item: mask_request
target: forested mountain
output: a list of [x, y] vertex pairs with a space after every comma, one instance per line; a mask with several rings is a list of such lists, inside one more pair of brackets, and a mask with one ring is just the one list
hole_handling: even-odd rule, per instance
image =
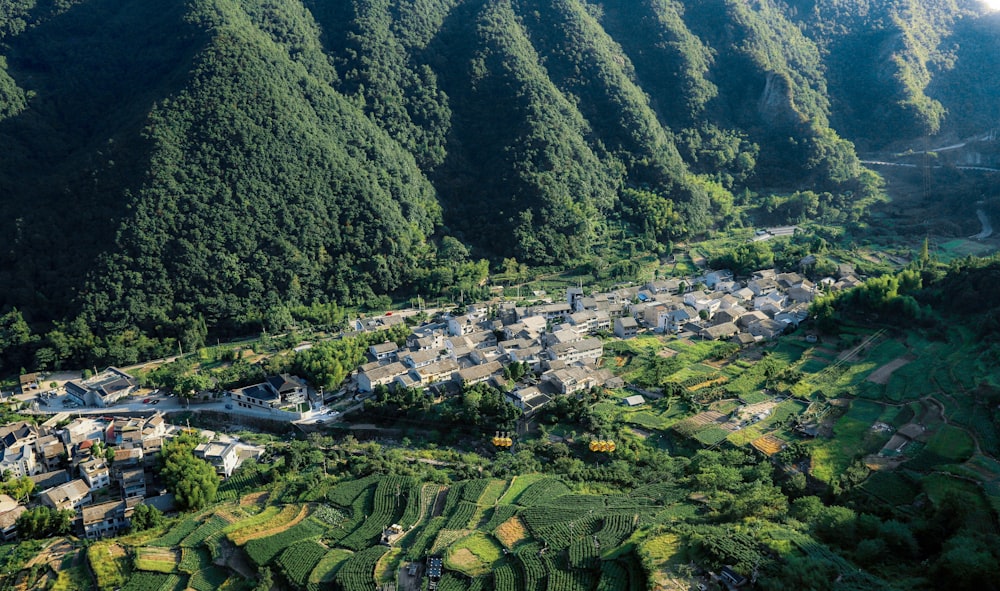
[[629, 228], [649, 245], [744, 223], [733, 202], [761, 192], [809, 189], [827, 192], [838, 204], [835, 222], [853, 220], [876, 187], [854, 151], [945, 131], [965, 133], [996, 124], [1000, 23], [970, 0], [790, 1], [752, 0], [345, 0], [163, 0], [3, 0], [0, 4], [0, 203], [0, 313], [4, 314], [0, 349], [10, 366], [92, 356], [118, 362], [218, 335], [281, 327], [295, 306], [381, 304], [380, 296], [474, 288], [484, 280], [487, 262], [558, 266], [583, 262]]

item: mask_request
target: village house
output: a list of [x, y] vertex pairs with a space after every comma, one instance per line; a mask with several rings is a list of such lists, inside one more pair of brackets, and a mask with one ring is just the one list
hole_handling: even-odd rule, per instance
[[442, 357], [441, 352], [446, 349], [432, 350], [416, 351], [405, 353], [402, 357], [402, 362], [409, 368], [413, 369], [429, 365], [437, 361]]
[[54, 435], [46, 435], [35, 440], [35, 448], [36, 458], [46, 472], [53, 470], [57, 470], [69, 456], [66, 449], [66, 444]]
[[521, 320], [529, 316], [540, 316], [549, 321], [557, 319], [560, 321], [565, 321], [566, 317], [574, 311], [568, 303], [552, 303], [526, 308], [521, 316]]
[[591, 367], [576, 365], [547, 371], [542, 374], [542, 380], [547, 381], [559, 392], [563, 394], [569, 394], [603, 385], [608, 375]]
[[766, 319], [750, 324], [747, 328], [748, 332], [755, 337], [760, 337], [766, 340], [773, 340], [782, 334], [788, 325], [771, 319]]
[[17, 535], [17, 530], [16, 523], [19, 516], [27, 510], [25, 506], [20, 504], [13, 498], [5, 494], [0, 494], [0, 539], [4, 542], [10, 542], [16, 539]]
[[76, 446], [85, 441], [103, 441], [105, 432], [105, 423], [96, 419], [88, 417], [78, 417], [71, 422], [59, 433], [64, 443], [71, 447]]
[[121, 471], [118, 479], [118, 483], [121, 493], [123, 499], [138, 498], [144, 498], [146, 495], [146, 480], [144, 471], [142, 467], [127, 469]]
[[61, 469], [54, 471], [30, 475], [29, 478], [34, 482], [36, 490], [43, 490], [70, 482], [70, 474], [68, 469]]
[[718, 340], [729, 339], [739, 333], [740, 329], [733, 322], [725, 322], [725, 323], [714, 325], [703, 329], [699, 332], [699, 336], [704, 339], [709, 340]]
[[483, 365], [478, 365], [463, 369], [454, 372], [453, 380], [463, 386], [468, 386], [480, 383], [486, 381], [493, 375], [500, 372], [504, 367], [499, 361], [493, 361]]
[[676, 333], [680, 332], [685, 324], [689, 322], [692, 317], [688, 310], [683, 308], [666, 311], [657, 318], [657, 328], [663, 332]]
[[547, 325], [546, 319], [542, 316], [531, 316], [523, 319], [513, 324], [506, 326], [503, 330], [505, 340], [511, 340], [516, 338], [537, 339], [545, 332]]
[[382, 316], [367, 318], [360, 318], [355, 321], [354, 326], [355, 330], [359, 332], [378, 332], [388, 330], [393, 327], [404, 323], [403, 317], [399, 316], [394, 316], [390, 313]]
[[394, 362], [387, 365], [376, 367], [362, 372], [357, 375], [358, 387], [361, 392], [371, 392], [377, 386], [390, 384], [398, 377], [407, 373], [411, 369], [402, 363]]
[[479, 324], [487, 318], [483, 315], [473, 313], [460, 316], [447, 318], [448, 334], [451, 336], [460, 336], [470, 334], [481, 330]]
[[23, 476], [36, 474], [40, 471], [36, 459], [36, 454], [32, 442], [24, 441], [20, 441], [11, 446], [4, 446], [0, 451], [0, 473], [9, 472], [12, 477], [17, 478]]
[[194, 451], [196, 456], [209, 462], [215, 469], [218, 474], [224, 478], [228, 478], [237, 467], [239, 458], [236, 442], [225, 443], [219, 442], [211, 442], [209, 443], [202, 443], [197, 446]]
[[505, 395], [509, 402], [523, 411], [525, 416], [529, 416], [546, 404], [551, 401], [551, 397], [544, 393], [535, 386], [527, 386], [529, 387], [520, 388], [507, 393]]
[[131, 526], [131, 517], [134, 511], [134, 507], [139, 504], [140, 498], [114, 501], [83, 507], [81, 520], [84, 537], [88, 539], [97, 539], [107, 536], [113, 536]]
[[745, 330], [751, 325], [761, 321], [768, 320], [769, 318], [766, 314], [760, 311], [754, 310], [742, 315], [737, 322], [738, 326]]
[[531, 367], [533, 371], [537, 371], [543, 361], [542, 357], [545, 349], [540, 345], [534, 345], [527, 347], [519, 348], [510, 350], [507, 354], [511, 363], [512, 362], [526, 363]]
[[38, 430], [33, 424], [23, 421], [18, 421], [5, 426], [0, 427], [0, 447], [11, 447], [22, 443], [33, 444], [39, 436]]
[[729, 323], [734, 323], [747, 312], [745, 309], [740, 306], [735, 306], [731, 308], [722, 309], [713, 316], [713, 320], [716, 324]]
[[136, 469], [141, 469], [144, 465], [144, 454], [142, 448], [129, 448], [127, 449], [116, 449], [113, 456], [111, 467], [111, 475], [114, 480], [120, 482], [124, 471]]
[[413, 382], [407, 382], [400, 384], [409, 387], [425, 386], [435, 382], [441, 381], [450, 380], [454, 372], [459, 369], [459, 365], [455, 360], [448, 358], [415, 369], [411, 369], [407, 374]]
[[65, 390], [69, 398], [78, 405], [102, 407], [112, 406], [124, 397], [129, 395], [138, 388], [138, 383], [134, 377], [115, 367], [109, 367], [94, 377], [81, 381], [70, 381], [65, 383]]
[[369, 352], [372, 358], [377, 361], [388, 360], [392, 361], [396, 359], [398, 348], [395, 342], [387, 341], [379, 344], [374, 344], [369, 347]]
[[772, 292], [766, 295], [758, 297], [754, 299], [754, 309], [763, 312], [767, 315], [772, 318], [786, 308], [787, 302], [787, 298], [783, 293], [777, 292]]
[[110, 470], [105, 459], [99, 458], [93, 458], [79, 464], [81, 478], [87, 483], [89, 489], [93, 491], [110, 486], [111, 481], [110, 476]]
[[747, 286], [755, 297], [761, 297], [777, 291], [779, 286], [773, 278], [762, 278], [760, 279], [755, 279], [750, 281]]
[[714, 289], [716, 292], [720, 292], [730, 294], [740, 289], [741, 287], [740, 283], [732, 280], [727, 280], [725, 281], [720, 281], [715, 284]]
[[25, 394], [30, 393], [31, 391], [39, 389], [40, 378], [38, 373], [27, 373], [19, 376], [19, 389], [20, 393]]
[[697, 313], [706, 312], [709, 318], [717, 311], [721, 308], [722, 302], [717, 298], [712, 297], [712, 295], [702, 291], [696, 291], [688, 293], [684, 297], [684, 304], [693, 307]]
[[231, 396], [234, 403], [243, 408], [265, 408], [270, 409], [288, 405], [302, 404], [306, 401], [308, 394], [308, 389], [299, 378], [286, 374], [268, 377], [265, 382], [233, 390]]
[[567, 363], [582, 362], [595, 362], [600, 358], [603, 353], [603, 343], [600, 338], [592, 337], [575, 342], [565, 343], [558, 343], [549, 347], [548, 351], [550, 359], [563, 361]]
[[53, 509], [60, 510], [78, 510], [79, 508], [92, 502], [92, 498], [90, 489], [85, 481], [81, 479], [75, 479], [67, 483], [42, 491], [39, 495], [39, 500], [45, 505]]
[[717, 270], [709, 272], [703, 277], [702, 282], [710, 289], [716, 289], [719, 283], [733, 280], [733, 272], [727, 269]]
[[638, 324], [635, 319], [629, 316], [617, 318], [615, 321], [614, 328], [614, 333], [618, 338], [625, 339], [634, 338], [638, 333]]
[[658, 280], [652, 281], [643, 287], [653, 294], [664, 294], [675, 295], [682, 292], [682, 285], [684, 282], [678, 279], [670, 278], [672, 279]]

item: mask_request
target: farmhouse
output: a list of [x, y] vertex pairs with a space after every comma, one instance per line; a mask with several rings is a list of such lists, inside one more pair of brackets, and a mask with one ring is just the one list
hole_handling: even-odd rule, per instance
[[638, 394], [624, 398], [624, 405], [631, 407], [636, 407], [645, 404], [645, 400], [642, 395]]

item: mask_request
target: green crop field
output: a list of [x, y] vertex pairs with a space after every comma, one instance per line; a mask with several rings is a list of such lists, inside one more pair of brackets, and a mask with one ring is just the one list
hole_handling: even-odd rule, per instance
[[884, 406], [873, 402], [859, 399], [852, 401], [849, 411], [834, 424], [834, 438], [827, 440], [816, 440], [810, 446], [812, 463], [811, 470], [813, 475], [820, 480], [829, 482], [846, 469], [861, 450], [872, 450], [889, 439], [887, 434], [876, 434], [871, 431], [871, 426], [883, 414]]

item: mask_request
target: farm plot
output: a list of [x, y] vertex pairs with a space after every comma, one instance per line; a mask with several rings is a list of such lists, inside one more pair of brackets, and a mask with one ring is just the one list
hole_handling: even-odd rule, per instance
[[519, 517], [515, 515], [511, 517], [497, 528], [495, 534], [498, 540], [508, 549], [513, 548], [528, 537], [527, 529]]
[[218, 514], [212, 516], [204, 522], [181, 541], [179, 546], [193, 548], [202, 544], [205, 539], [214, 534], [223, 530], [227, 526], [231, 523]]
[[375, 587], [375, 566], [389, 548], [382, 546], [373, 546], [351, 555], [341, 566], [334, 577], [335, 584], [345, 591], [369, 591]]
[[331, 549], [320, 560], [313, 569], [309, 575], [306, 587], [309, 591], [317, 591], [321, 588], [329, 588], [334, 580], [336, 573], [352, 554], [350, 551], [342, 549]]
[[277, 563], [291, 581], [300, 587], [306, 587], [310, 574], [327, 553], [328, 549], [320, 543], [313, 541], [307, 541], [292, 545], [284, 550], [279, 557]]
[[874, 383], [884, 385], [888, 384], [893, 373], [897, 370], [910, 363], [915, 359], [911, 356], [905, 356], [896, 358], [877, 369], [868, 376], [867, 380]]
[[451, 545], [457, 541], [473, 533], [473, 530], [465, 529], [457, 530], [441, 529], [438, 534], [433, 544], [430, 549], [429, 554], [434, 555], [441, 553]]
[[307, 519], [278, 533], [265, 537], [256, 538], [248, 542], [244, 548], [249, 556], [257, 565], [262, 566], [269, 563], [287, 548], [297, 542], [317, 538], [323, 534], [325, 527], [320, 523], [312, 519]]
[[726, 416], [719, 412], [715, 411], [704, 411], [674, 425], [673, 429], [679, 433], [686, 436], [692, 436], [699, 431], [710, 426], [717, 426], [721, 424], [726, 420]]
[[831, 439], [818, 439], [811, 442], [811, 472], [814, 477], [825, 482], [830, 482], [837, 475], [843, 473], [855, 458], [880, 449], [892, 436], [886, 433], [872, 431], [871, 427], [882, 415], [884, 407], [880, 404], [865, 400], [857, 399], [852, 402], [848, 411], [834, 425], [833, 429], [835, 436]]
[[192, 575], [189, 581], [188, 586], [196, 591], [215, 591], [224, 585], [229, 577], [228, 571], [219, 567], [211, 566], [198, 571]]
[[274, 507], [269, 507], [261, 513], [248, 519], [236, 523], [226, 527], [223, 531], [231, 542], [238, 546], [242, 546], [252, 539], [277, 533], [304, 520], [308, 514], [308, 508], [303, 505], [287, 505], [282, 508]]
[[180, 578], [176, 575], [146, 572], [137, 572], [132, 575], [127, 582], [121, 589], [121, 591], [173, 591], [180, 582]]
[[756, 449], [768, 456], [772, 456], [782, 450], [787, 444], [784, 440], [770, 434], [758, 438], [752, 441], [751, 445]]
[[398, 477], [386, 477], [379, 480], [374, 492], [373, 503], [373, 508], [355, 530], [338, 542], [342, 546], [358, 551], [370, 546], [376, 539], [380, 537], [384, 528], [394, 524], [405, 508], [402, 497], [402, 493], [407, 484], [406, 478]]
[[515, 500], [516, 504], [526, 507], [547, 502], [559, 496], [570, 493], [570, 489], [560, 480], [553, 478], [544, 478], [527, 487]]
[[175, 571], [180, 558], [180, 553], [177, 549], [156, 547], [142, 547], [137, 549], [134, 561], [135, 568], [144, 571], [152, 571], [162, 573], [171, 573]]

